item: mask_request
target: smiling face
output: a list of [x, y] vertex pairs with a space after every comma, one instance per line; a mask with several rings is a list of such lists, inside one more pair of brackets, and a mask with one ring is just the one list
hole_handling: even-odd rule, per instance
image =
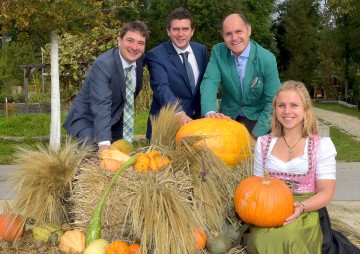
[[239, 57], [248, 45], [250, 40], [251, 30], [251, 26], [246, 24], [238, 14], [232, 14], [225, 18], [222, 27], [222, 35], [225, 43], [228, 48], [234, 53], [235, 57]]
[[121, 55], [124, 59], [124, 60], [130, 64], [134, 62], [140, 58], [144, 52], [145, 50], [146, 38], [137, 31], [128, 31], [123, 37], [123, 38], [118, 37], [118, 47]]
[[305, 114], [305, 110], [303, 101], [299, 94], [293, 90], [283, 90], [277, 95], [276, 100], [276, 104], [275, 111], [276, 117], [283, 127], [285, 132], [290, 130], [294, 130], [302, 132], [303, 124]]
[[175, 46], [183, 50], [185, 50], [188, 46], [191, 39], [194, 33], [194, 29], [191, 28], [191, 21], [188, 19], [175, 19], [171, 21], [171, 24], [169, 29], [167, 29], [167, 33], [171, 40], [173, 42]]

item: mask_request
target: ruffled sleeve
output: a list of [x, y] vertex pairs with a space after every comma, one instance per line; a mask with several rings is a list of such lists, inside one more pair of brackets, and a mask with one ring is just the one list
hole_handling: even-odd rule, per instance
[[264, 176], [264, 172], [262, 162], [263, 164], [263, 157], [262, 153], [261, 140], [265, 137], [263, 136], [262, 136], [258, 138], [257, 141], [254, 152], [254, 167], [253, 174], [257, 176]]
[[320, 141], [319, 148], [317, 153], [316, 176], [317, 179], [331, 179], [335, 180], [336, 178], [336, 160], [335, 158], [337, 154], [336, 149], [332, 141], [329, 137], [322, 137]]

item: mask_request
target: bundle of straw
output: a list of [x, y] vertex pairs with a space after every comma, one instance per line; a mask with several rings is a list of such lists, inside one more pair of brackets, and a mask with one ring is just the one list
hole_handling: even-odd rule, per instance
[[7, 182], [16, 194], [12, 203], [14, 212], [21, 215], [25, 218], [32, 218], [36, 224], [47, 223], [54, 223], [60, 225], [65, 221], [69, 221], [66, 197], [71, 194], [71, 183], [78, 166], [85, 157], [90, 155], [91, 147], [83, 147], [83, 149], [78, 149], [78, 144], [70, 139], [59, 149], [55, 150], [47, 146], [40, 145], [35, 149], [28, 147], [18, 147], [17, 149], [15, 162], [19, 169], [14, 172]]
[[[120, 239], [130, 242], [136, 241], [141, 243], [143, 249], [152, 253], [197, 253], [194, 242], [193, 229], [200, 226], [205, 232], [212, 230], [221, 231], [226, 219], [235, 219], [235, 213], [233, 207], [233, 194], [238, 183], [250, 171], [251, 161], [235, 168], [229, 168], [223, 163], [208, 149], [196, 147], [195, 143], [202, 137], [194, 137], [182, 140], [181, 143], [175, 144], [175, 136], [180, 126], [175, 114], [176, 106], [162, 108], [159, 116], [152, 119], [153, 134], [150, 146], [139, 149], [136, 153], [157, 150], [172, 160], [171, 164], [159, 171], [139, 172], [131, 167], [122, 172], [111, 191], [103, 210], [102, 217], [102, 237], [110, 241]], [[73, 206], [72, 212], [75, 227], [86, 231], [94, 208], [112, 174], [99, 168], [97, 160], [84, 160], [79, 167], [78, 173], [74, 178], [74, 192], [71, 198]], [[232, 253], [241, 253], [239, 248], [235, 248]]]

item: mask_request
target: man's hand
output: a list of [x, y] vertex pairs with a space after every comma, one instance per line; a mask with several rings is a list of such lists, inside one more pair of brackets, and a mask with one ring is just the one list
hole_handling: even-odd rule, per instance
[[185, 112], [181, 112], [177, 114], [179, 121], [181, 126], [185, 125], [187, 123], [191, 122], [193, 119], [188, 116], [187, 116]]
[[222, 113], [212, 113], [208, 114], [204, 117], [207, 118], [230, 118], [230, 117], [225, 115]]
[[107, 150], [111, 149], [110, 148], [110, 145], [102, 145], [104, 146], [99, 146], [97, 153], [97, 155], [100, 155], [102, 151]]

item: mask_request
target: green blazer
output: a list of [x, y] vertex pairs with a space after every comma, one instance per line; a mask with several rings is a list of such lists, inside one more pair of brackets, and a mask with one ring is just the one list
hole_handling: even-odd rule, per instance
[[201, 95], [201, 109], [203, 117], [208, 112], [213, 111], [217, 112], [217, 95], [219, 88], [221, 83], [221, 100], [219, 112], [236, 119], [241, 110], [246, 117], [251, 120], [258, 120], [252, 132], [255, 137], [265, 135], [270, 129], [271, 118], [273, 110], [272, 105], [273, 98], [280, 87], [280, 81], [278, 73], [276, 59], [273, 54], [259, 45], [255, 41], [251, 40], [251, 48], [249, 58], [247, 64], [244, 82], [244, 93], [242, 93], [239, 76], [236, 67], [235, 60], [230, 51], [224, 43], [217, 44], [212, 48], [210, 60], [205, 73], [200, 87]]

